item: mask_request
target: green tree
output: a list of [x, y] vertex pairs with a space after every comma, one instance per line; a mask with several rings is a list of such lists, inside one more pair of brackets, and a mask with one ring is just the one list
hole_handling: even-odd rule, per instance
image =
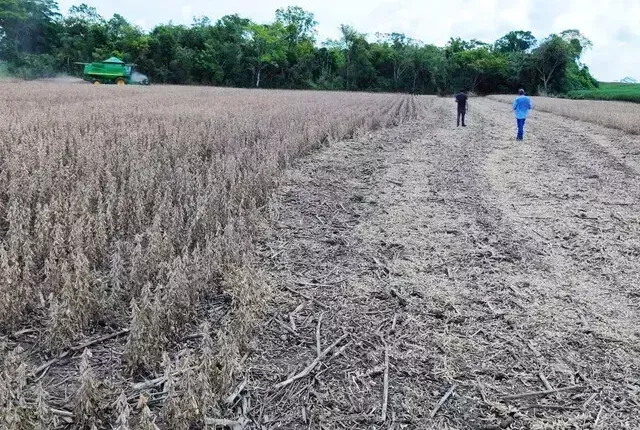
[[397, 90], [409, 90], [411, 84], [402, 79], [409, 74], [415, 75], [413, 71], [415, 64], [413, 55], [415, 46], [417, 42], [401, 33], [391, 33], [389, 34], [378, 34], [378, 43], [372, 46], [372, 51], [377, 52], [376, 59], [378, 64], [376, 68], [384, 74], [390, 72], [392, 83], [392, 89]]
[[559, 35], [560, 38], [569, 44], [570, 54], [575, 61], [579, 61], [584, 51], [591, 48], [593, 46], [592, 42], [577, 29], [571, 29], [562, 31]]
[[317, 33], [317, 23], [313, 13], [309, 12], [298, 6], [291, 6], [284, 9], [277, 9], [275, 14], [277, 23], [281, 24], [286, 35], [287, 42], [291, 46], [299, 43], [303, 41], [310, 41], [315, 42], [315, 37]]
[[371, 50], [371, 46], [367, 41], [365, 35], [356, 31], [353, 27], [345, 25], [341, 25], [342, 38], [339, 43], [344, 53], [345, 62], [342, 73], [344, 77], [345, 89], [359, 90], [364, 90], [372, 87], [376, 80], [376, 74], [370, 58]]
[[92, 53], [95, 47], [104, 45], [108, 40], [106, 29], [106, 24], [103, 18], [97, 13], [96, 9], [85, 4], [71, 7], [67, 16], [63, 19], [60, 34], [60, 44], [57, 56], [59, 62], [67, 73], [72, 73], [79, 68], [71, 66], [74, 61], [90, 61], [92, 58]]
[[263, 70], [270, 66], [278, 69], [282, 65], [286, 55], [286, 48], [284, 34], [284, 29], [280, 23], [269, 25], [253, 24], [249, 29], [249, 40], [250, 54], [249, 56], [250, 68], [253, 73], [256, 87], [260, 87]]
[[454, 54], [451, 62], [453, 71], [456, 78], [454, 81], [458, 89], [467, 89], [482, 93], [489, 93], [495, 91], [499, 88], [501, 83], [505, 82], [507, 71], [507, 62], [505, 57], [501, 55], [495, 55], [488, 47], [482, 47], [460, 51]]
[[584, 52], [592, 47], [592, 42], [579, 31], [575, 29], [562, 31], [559, 36], [568, 43], [571, 52], [570, 55], [572, 59], [567, 66], [567, 76], [564, 88], [565, 91], [596, 88], [599, 84], [591, 75], [587, 66], [581, 63], [581, 57]]
[[552, 34], [539, 45], [532, 53], [530, 59], [532, 66], [535, 70], [545, 93], [551, 92], [560, 93], [573, 89], [591, 88], [597, 84], [587, 69], [579, 62], [583, 52], [592, 46], [592, 42], [577, 30], [572, 29], [556, 34]]
[[537, 72], [545, 93], [552, 91], [557, 92], [562, 92], [562, 86], [566, 78], [567, 67], [572, 58], [572, 48], [567, 42], [557, 35], [553, 34], [542, 42], [539, 47], [534, 50], [531, 60], [533, 66]]
[[511, 31], [496, 41], [493, 48], [498, 52], [504, 53], [525, 52], [531, 50], [536, 45], [537, 41], [536, 39], [530, 31]]
[[313, 71], [316, 47], [315, 46], [316, 28], [318, 24], [315, 19], [314, 14], [296, 6], [292, 6], [285, 9], [278, 9], [276, 12], [276, 24], [280, 24], [283, 29], [283, 34], [286, 44], [286, 61], [284, 65], [283, 63], [285, 80], [284, 84], [290, 87], [301, 87], [313, 78]]
[[249, 19], [243, 18], [237, 15], [229, 15], [221, 18], [216, 23], [210, 30], [210, 35], [208, 41], [210, 53], [215, 60], [216, 68], [219, 68], [218, 76], [220, 81], [225, 85], [230, 86], [251, 86], [254, 82], [251, 75], [247, 75], [248, 66], [246, 58], [249, 50], [249, 40], [250, 29], [253, 24]]
[[59, 19], [58, 6], [55, 0], [0, 0], [0, 60], [6, 61], [7, 67], [10, 73], [28, 79], [55, 75], [56, 70], [55, 54], [59, 44]]
[[314, 64], [316, 72], [314, 76], [316, 81], [314, 85], [315, 88], [332, 90], [345, 89], [345, 83], [340, 71], [346, 69], [346, 55], [341, 42], [329, 40], [324, 42], [321, 48], [317, 50], [315, 57]]
[[149, 42], [149, 50], [150, 64], [154, 71], [153, 75], [157, 81], [165, 83], [185, 83], [175, 81], [172, 68], [175, 66], [175, 59], [179, 44], [179, 34], [181, 30], [180, 26], [168, 25], [158, 25], [151, 31]]
[[414, 67], [413, 86], [414, 92], [418, 92], [417, 83], [422, 82], [421, 93], [440, 94], [446, 91], [448, 76], [447, 64], [445, 56], [444, 50], [434, 45], [427, 45], [416, 48], [413, 55]]
[[51, 54], [57, 45], [58, 27], [58, 20], [60, 16], [57, 3], [53, 0], [0, 0], [0, 57], [9, 61], [19, 61], [19, 54]]

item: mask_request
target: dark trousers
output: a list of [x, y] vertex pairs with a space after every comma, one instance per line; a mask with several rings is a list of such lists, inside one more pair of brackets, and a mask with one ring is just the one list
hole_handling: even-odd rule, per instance
[[525, 119], [517, 119], [517, 125], [518, 131], [517, 136], [517, 140], [523, 140], [524, 135], [524, 131]]
[[462, 126], [465, 126], [465, 117], [466, 111], [464, 110], [458, 110], [457, 113], [457, 126], [460, 126], [460, 122], [462, 119]]

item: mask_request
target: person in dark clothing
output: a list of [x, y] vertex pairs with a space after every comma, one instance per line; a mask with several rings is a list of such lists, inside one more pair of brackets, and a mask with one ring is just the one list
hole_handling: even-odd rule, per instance
[[466, 128], [465, 120], [465, 116], [467, 111], [468, 105], [467, 101], [468, 97], [464, 91], [460, 91], [455, 97], [457, 105], [457, 126], [460, 126], [460, 122], [462, 122], [462, 126]]

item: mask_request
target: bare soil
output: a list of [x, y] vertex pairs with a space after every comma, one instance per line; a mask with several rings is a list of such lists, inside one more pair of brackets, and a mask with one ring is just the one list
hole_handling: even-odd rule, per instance
[[624, 133], [538, 111], [528, 121], [524, 144], [515, 141], [515, 124], [508, 105], [488, 99], [472, 99], [467, 128], [455, 128], [454, 105], [450, 100], [428, 98], [422, 119], [332, 145], [302, 160], [278, 188], [260, 239], [259, 260], [273, 294], [260, 329], [252, 340], [243, 393], [236, 400], [229, 419], [241, 416], [257, 429], [638, 429], [640, 425], [640, 141]]

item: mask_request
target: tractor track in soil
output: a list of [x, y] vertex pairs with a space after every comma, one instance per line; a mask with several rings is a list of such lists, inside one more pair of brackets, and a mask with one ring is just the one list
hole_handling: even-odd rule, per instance
[[[275, 194], [259, 245], [263, 280], [272, 290], [272, 299], [253, 341], [247, 365], [246, 395], [239, 409], [257, 429], [500, 429], [640, 429], [640, 217], [640, 142], [619, 132], [537, 111], [528, 122], [525, 145], [513, 141], [514, 125], [508, 105], [487, 99], [472, 99], [468, 128], [455, 128], [451, 100], [425, 98], [421, 119], [335, 144], [307, 157], [291, 170]], [[288, 385], [279, 384], [317, 360], [319, 364]], [[336, 346], [318, 360], [320, 352], [344, 336]], [[514, 399], [505, 397], [548, 391]]]

